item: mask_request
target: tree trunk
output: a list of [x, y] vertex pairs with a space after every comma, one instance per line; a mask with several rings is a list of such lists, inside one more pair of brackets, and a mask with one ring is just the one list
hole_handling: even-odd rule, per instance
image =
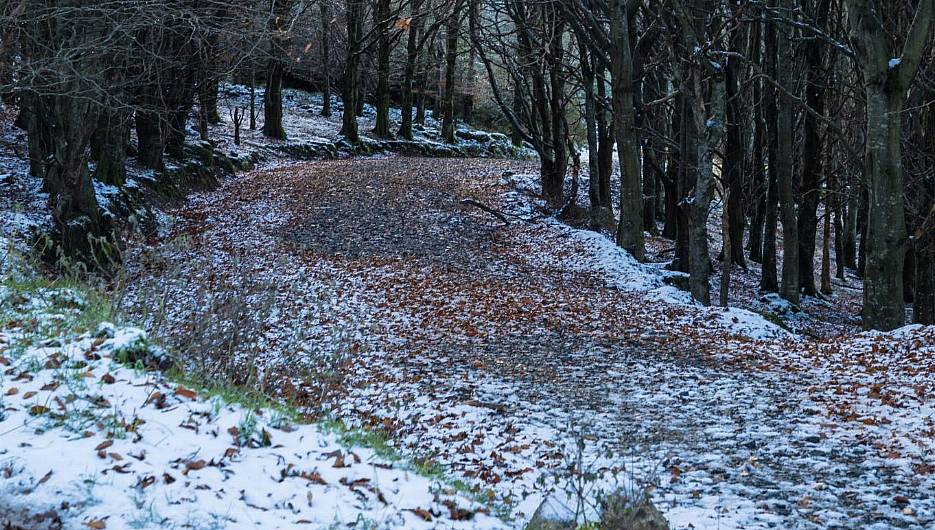
[[286, 56], [288, 47], [288, 38], [286, 30], [288, 17], [292, 6], [291, 0], [274, 0], [273, 16], [270, 21], [271, 41], [271, 56], [267, 65], [267, 78], [266, 89], [264, 93], [264, 115], [263, 134], [270, 138], [282, 140], [286, 140], [286, 135], [283, 125], [282, 87]]
[[321, 41], [322, 97], [322, 107], [321, 114], [324, 118], [332, 116], [331, 103], [331, 76], [330, 72], [331, 38], [331, 31], [332, 17], [330, 0], [322, 0], [320, 5], [321, 29]]
[[904, 185], [901, 137], [904, 101], [926, 50], [932, 22], [935, 17], [935, 0], [921, 0], [917, 5], [915, 15], [900, 56], [894, 61], [892, 57], [890, 32], [885, 29], [876, 11], [876, 4], [867, 0], [848, 0], [847, 5], [858, 56], [863, 75], [867, 114], [865, 173], [868, 188], [869, 216], [867, 224], [867, 245], [864, 272], [863, 326], [868, 329], [891, 330], [905, 324], [905, 306], [902, 287], [904, 259], [908, 241], [904, 202]]
[[[915, 296], [913, 306], [913, 322], [918, 324], [931, 325], [935, 324], [935, 229], [930, 228], [925, 231], [920, 227], [914, 239], [916, 259], [916, 275]], [[927, 215], [934, 218], [924, 218], [921, 223], [924, 229], [926, 222], [931, 223], [935, 222], [935, 175], [929, 174], [926, 179], [922, 182], [921, 189], [923, 195], [921, 204], [929, 205], [930, 210]], [[930, 105], [926, 110], [925, 118], [924, 139], [929, 156], [935, 156], [935, 107]], [[935, 95], [935, 91], [930, 91], [928, 95], [930, 99]]]
[[168, 135], [168, 123], [163, 114], [155, 111], [136, 110], [135, 124], [138, 142], [138, 158], [142, 166], [149, 169], [162, 170], [164, 166], [163, 155]]
[[[612, 119], [608, 107], [602, 103], [597, 110], [598, 160], [598, 167], [601, 201], [603, 206], [612, 212], [612, 200], [611, 181], [613, 169], [613, 156], [615, 142], [612, 125]], [[599, 71], [595, 68], [597, 87], [598, 100], [602, 102], [607, 101], [606, 86], [607, 85], [603, 68]]]
[[[772, 125], [776, 131], [776, 174], [779, 196], [783, 241], [782, 279], [780, 287], [780, 296], [793, 303], [799, 303], [799, 247], [794, 185], [793, 157], [794, 133], [794, 115], [789, 109], [777, 109], [776, 120]], [[786, 36], [773, 27], [769, 41], [773, 48], [771, 53], [774, 67], [774, 78], [786, 93], [793, 93], [793, 86], [790, 48]], [[780, 98], [786, 97], [777, 90], [774, 95], [777, 105], [783, 104]], [[787, 8], [789, 0], [782, 0], [781, 4]]]
[[[464, 123], [468, 125], [473, 124], [474, 118], [476, 83], [476, 79], [477, 73], [475, 64], [477, 59], [476, 52], [476, 48], [472, 46], [470, 49], [467, 64], [467, 68], [464, 85], [462, 88], [463, 92], [461, 117]], [[474, 20], [473, 24], [477, 25], [478, 15], [478, 6], [479, 2], [473, 1], [467, 1], [468, 16]]]
[[[665, 191], [665, 223], [662, 236], [676, 241], [678, 235], [680, 211], [679, 200], [679, 178], [681, 163], [678, 149], [672, 146], [667, 146], [666, 177], [664, 181]], [[676, 145], [680, 145], [681, 107], [681, 98], [677, 98], [671, 115], [670, 134], [673, 141]]]
[[455, 78], [457, 62], [457, 52], [460, 27], [460, 20], [462, 4], [462, 0], [457, 0], [452, 7], [452, 11], [446, 23], [446, 45], [443, 100], [441, 106], [443, 110], [442, 121], [442, 138], [449, 144], [455, 143], [455, 123], [456, 119], [455, 108]]
[[[750, 260], [757, 263], [761, 263], [763, 259], [763, 241], [766, 212], [766, 199], [768, 184], [764, 169], [764, 121], [763, 110], [765, 102], [763, 96], [763, 79], [752, 80], [753, 112], [751, 132], [752, 150], [752, 166], [749, 172], [750, 179], [748, 193], [753, 210], [749, 231], [748, 247]], [[755, 23], [750, 31], [749, 52], [751, 60], [755, 63], [762, 63], [762, 23]]]
[[97, 162], [93, 175], [95, 179], [103, 183], [119, 187], [123, 187], [126, 177], [126, 169], [127, 149], [129, 141], [129, 123], [130, 117], [124, 110], [110, 109], [104, 109], [100, 113], [96, 129], [91, 139], [91, 158]]
[[588, 150], [588, 166], [589, 182], [588, 191], [590, 210], [590, 227], [594, 230], [606, 229], [613, 225], [613, 212], [605, 208], [601, 202], [600, 176], [598, 165], [598, 148], [596, 108], [594, 89], [595, 80], [588, 48], [583, 39], [579, 37], [578, 41], [582, 75], [582, 82], [585, 93], [585, 111], [584, 120]]
[[697, 156], [697, 136], [692, 127], [691, 118], [691, 110], [688, 103], [688, 94], [679, 94], [676, 106], [676, 113], [679, 121], [677, 138], [679, 142], [679, 159], [677, 185], [678, 218], [674, 259], [672, 265], [673, 270], [684, 272], [690, 272], [690, 209], [689, 205], [691, 192], [695, 186], [698, 163]]
[[[743, 102], [739, 89], [739, 80], [741, 67], [739, 59], [733, 55], [726, 60], [725, 77], [727, 104], [726, 143], [723, 164], [724, 184], [728, 191], [726, 195], [730, 203], [723, 206], [731, 213], [728, 219], [729, 246], [731, 253], [724, 252], [725, 265], [729, 255], [731, 262], [745, 269], [746, 265], [743, 249], [743, 241], [746, 222], [743, 205], [743, 180], [746, 155], [743, 137], [743, 115], [742, 106]], [[730, 39], [732, 50], [739, 50], [743, 36], [741, 30], [735, 30]]]
[[402, 83], [401, 123], [398, 135], [407, 140], [413, 140], [413, 133], [412, 129], [413, 121], [412, 113], [414, 100], [413, 93], [413, 85], [419, 53], [418, 42], [421, 35], [422, 17], [421, 9], [423, 0], [413, 0], [410, 13], [411, 19], [408, 29], [407, 45], [406, 49], [407, 55], [403, 84]]
[[256, 85], [255, 72], [253, 66], [251, 66], [250, 98], [250, 117], [249, 115], [250, 120], [249, 124], [250, 130], [256, 130], [256, 115], [257, 117], [256, 108]]
[[846, 209], [846, 214], [844, 222], [844, 230], [843, 245], [845, 266], [850, 269], [856, 271], [858, 270], [858, 228], [859, 224], [858, 219], [863, 191], [859, 175], [850, 175], [850, 184], [847, 190]]
[[268, 62], [267, 69], [268, 74], [267, 76], [266, 89], [264, 93], [264, 120], [262, 132], [266, 136], [273, 139], [286, 140], [286, 135], [283, 126], [282, 93], [282, 84], [284, 69], [284, 65], [282, 60], [278, 58], [273, 58]]
[[417, 89], [416, 104], [416, 114], [414, 120], [414, 124], [425, 127], [428, 85], [429, 57], [429, 53], [424, 47], [419, 53], [420, 57], [416, 74], [416, 85]]
[[36, 115], [50, 121], [52, 133], [45, 174], [45, 179], [49, 193], [49, 202], [56, 226], [60, 234], [62, 247], [66, 255], [97, 265], [108, 265], [102, 261], [108, 246], [104, 243], [112, 237], [109, 228], [101, 217], [88, 167], [87, 154], [94, 128], [85, 124], [98, 122], [98, 105], [86, 99], [60, 95], [34, 97]]
[[841, 280], [846, 280], [845, 269], [844, 234], [844, 228], [842, 207], [840, 194], [840, 190], [837, 190], [838, 195], [836, 195], [834, 203], [834, 244], [836, 267], [836, 277]]
[[390, 0], [375, 0], [375, 10], [374, 14], [375, 22], [379, 27], [378, 32], [377, 63], [377, 87], [375, 96], [376, 108], [376, 115], [374, 135], [379, 138], [391, 138], [389, 118], [390, 96], [389, 78], [390, 72], [390, 59], [391, 47], [390, 38], [391, 24], [389, 20], [390, 16]]
[[561, 23], [557, 21], [558, 14], [553, 12], [552, 16], [555, 29], [555, 34], [546, 53], [546, 61], [548, 65], [548, 77], [549, 85], [547, 105], [547, 117], [544, 111], [543, 116], [550, 124], [551, 135], [544, 135], [545, 143], [551, 145], [551, 167], [548, 177], [543, 179], [543, 190], [550, 203], [555, 207], [563, 206], [564, 184], [568, 163], [565, 109], [564, 73], [562, 69], [564, 64], [563, 31]]
[[907, 238], [903, 199], [902, 155], [900, 146], [902, 121], [902, 96], [890, 98], [868, 85], [867, 92], [868, 124], [866, 165], [869, 184], [869, 196], [870, 206], [867, 224], [867, 247], [864, 270], [864, 300], [863, 319], [865, 328], [887, 330], [902, 326], [905, 322], [905, 308], [902, 285], [904, 260]]
[[821, 291], [822, 294], [828, 295], [832, 293], [830, 259], [831, 261], [831, 220], [830, 209], [827, 202], [825, 206], [822, 246]]
[[764, 254], [764, 228], [766, 220], [767, 206], [767, 199], [769, 184], [764, 167], [763, 143], [764, 139], [764, 124], [762, 108], [763, 104], [761, 98], [760, 81], [758, 80], [754, 90], [754, 99], [758, 101], [754, 110], [753, 156], [751, 176], [752, 180], [751, 186], [754, 205], [754, 211], [749, 230], [749, 257], [752, 262], [762, 263]]
[[[211, 124], [219, 124], [221, 120], [218, 107], [218, 101], [219, 81], [216, 75], [212, 73], [205, 79], [199, 92], [199, 100], [206, 117], [207, 122]], [[214, 67], [209, 64], [209, 68]]]
[[[513, 93], [511, 102], [513, 111], [517, 116], [522, 115], [523, 109], [522, 93], [520, 83], [516, 81], [513, 88]], [[511, 124], [511, 142], [514, 147], [519, 148], [523, 146], [523, 140], [522, 131], [515, 125]]]
[[916, 252], [916, 279], [915, 298], [913, 306], [913, 323], [928, 325], [935, 325], [935, 242], [929, 241], [921, 247]]
[[[803, 293], [807, 296], [815, 296], [816, 292], [814, 268], [817, 226], [818, 222], [817, 211], [820, 198], [820, 189], [824, 171], [824, 136], [821, 131], [818, 119], [810, 112], [806, 112], [804, 119], [804, 140], [802, 162], [802, 177], [800, 185], [801, 200], [798, 218], [797, 231], [799, 239], [799, 280]], [[825, 44], [813, 39], [806, 46], [806, 57], [807, 67], [805, 93], [805, 104], [822, 116], [825, 112], [825, 88], [827, 81], [823, 66], [823, 51]], [[817, 0], [815, 26], [821, 29], [826, 28], [831, 0]]]
[[728, 257], [732, 255], [732, 245], [730, 229], [731, 202], [729, 197], [730, 191], [726, 191], [728, 196], [724, 197], [721, 224], [721, 229], [724, 260], [722, 264], [722, 272], [720, 282], [720, 305], [723, 307], [728, 307], [731, 276], [731, 270], [734, 262]]
[[360, 142], [356, 113], [358, 102], [360, 59], [362, 32], [362, 0], [347, 0], [347, 11], [346, 16], [348, 38], [347, 51], [343, 81], [343, 99], [342, 128], [340, 132], [347, 140], [353, 143]]
[[767, 175], [768, 179], [767, 186], [764, 225], [760, 289], [767, 292], [779, 292], [776, 250], [779, 194], [778, 187], [778, 136], [774, 125], [777, 121], [778, 108], [774, 99], [766, 104], [765, 121], [770, 124], [767, 128], [768, 142], [767, 160], [768, 158]]
[[620, 217], [616, 237], [616, 243], [640, 261], [645, 260], [645, 248], [643, 235], [640, 139], [636, 123], [634, 104], [634, 86], [629, 24], [624, 0], [608, 0], [610, 18], [612, 46], [610, 51], [612, 86], [611, 94], [614, 118], [614, 129], [620, 163]]

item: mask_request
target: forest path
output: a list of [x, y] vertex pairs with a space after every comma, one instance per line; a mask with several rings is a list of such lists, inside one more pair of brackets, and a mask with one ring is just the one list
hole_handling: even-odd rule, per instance
[[[277, 307], [259, 364], [293, 396], [304, 390], [294, 338], [338, 348], [354, 342], [345, 389], [336, 399], [335, 414], [347, 423], [389, 430], [404, 451], [447, 465], [457, 474], [477, 480], [511, 503], [514, 515], [529, 517], [541, 498], [539, 480], [567, 466], [579, 441], [584, 442], [584, 466], [600, 475], [654, 483], [654, 498], [676, 528], [925, 528], [935, 522], [935, 492], [930, 474], [917, 473], [917, 461], [886, 456], [869, 445], [862, 427], [830, 423], [808, 387], [817, 382], [782, 365], [771, 371], [720, 363], [706, 353], [726, 338], [698, 333], [699, 326], [718, 327], [717, 315], [682, 306], [619, 288], [602, 275], [573, 265], [578, 250], [553, 223], [539, 221], [503, 172], [534, 172], [530, 165], [500, 160], [443, 160], [394, 157], [314, 162], [253, 173], [226, 183], [219, 191], [198, 196], [177, 212], [179, 223], [152, 244], [187, 277], [208, 286], [235, 285], [246, 270], [268, 279], [277, 291]], [[130, 257], [136, 286], [166, 274], [150, 254]], [[468, 197], [517, 214], [517, 220], [506, 227], [490, 215], [459, 202]], [[184, 303], [169, 312], [183, 326]]]

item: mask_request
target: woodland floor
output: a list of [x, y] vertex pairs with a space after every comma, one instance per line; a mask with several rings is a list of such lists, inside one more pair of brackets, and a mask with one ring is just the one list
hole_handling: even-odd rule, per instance
[[[584, 446], [579, 467], [600, 477], [592, 487], [651, 485], [654, 499], [675, 528], [930, 528], [935, 522], [932, 406], [935, 329], [911, 327], [887, 336], [853, 331], [853, 288], [838, 284], [845, 295], [829, 302], [807, 302], [820, 310], [795, 321], [811, 338], [785, 332], [751, 311], [694, 307], [682, 292], [663, 284], [657, 267], [636, 264], [601, 235], [570, 228], [540, 213], [530, 192], [536, 167], [522, 162], [388, 157], [303, 163], [244, 174], [172, 211], [176, 223], [128, 252], [129, 305], [142, 313], [162, 293], [169, 332], [184, 333], [189, 313], [207, 291], [238, 290], [259, 282], [276, 292], [258, 359], [241, 360], [258, 367], [269, 389], [314, 404], [324, 397], [333, 415], [348, 424], [386, 430], [403, 451], [442, 463], [455, 475], [484, 486], [521, 521], [531, 515], [554, 479], [566, 487], [577, 446]], [[308, 387], [315, 364], [338, 353], [347, 361], [345, 378], [326, 388]], [[754, 277], [738, 275], [742, 305], [757, 310]], [[479, 209], [459, 203], [468, 197], [505, 211], [513, 221], [506, 225]]]

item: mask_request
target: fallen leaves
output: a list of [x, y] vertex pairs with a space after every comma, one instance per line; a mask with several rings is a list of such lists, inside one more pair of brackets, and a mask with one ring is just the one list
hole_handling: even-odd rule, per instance
[[48, 407], [41, 405], [32, 405], [28, 410], [29, 414], [33, 416], [40, 416], [49, 413], [50, 409]]
[[410, 509], [405, 510], [413, 513], [423, 520], [429, 522], [433, 520], [433, 516], [429, 511], [422, 508], [414, 508]]
[[207, 466], [207, 462], [203, 459], [198, 460], [186, 462], [184, 472], [183, 470], [182, 474], [187, 476], [190, 471], [197, 471], [203, 469]]
[[194, 400], [198, 397], [196, 392], [185, 387], [180, 385], [175, 388], [174, 393], [179, 396], [184, 397], [191, 400]]

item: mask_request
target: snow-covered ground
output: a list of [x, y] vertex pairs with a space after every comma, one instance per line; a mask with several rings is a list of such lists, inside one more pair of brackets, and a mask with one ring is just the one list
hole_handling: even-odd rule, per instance
[[[738, 309], [702, 308], [665, 282], [659, 267], [636, 263], [605, 238], [539, 216], [525, 176], [530, 166], [500, 161], [446, 161], [388, 158], [304, 164], [255, 174], [191, 201], [164, 241], [187, 238], [187, 249], [167, 248], [164, 260], [182, 265], [182, 275], [195, 281], [248, 269], [279, 279], [276, 292], [286, 305], [269, 334], [272, 338], [303, 327], [303, 310], [364, 318], [341, 395], [335, 396], [331, 412], [353, 426], [389, 433], [399, 451], [443, 464], [448, 471], [509, 506], [519, 528], [553, 488], [567, 489], [584, 480], [591, 504], [599, 490], [610, 491], [623, 484], [649, 491], [674, 528], [925, 528], [935, 520], [931, 472], [934, 329], [911, 327], [889, 334], [857, 333], [820, 341], [791, 333], [752, 312]], [[459, 206], [465, 196], [502, 208], [518, 220], [504, 228], [480, 211]], [[142, 255], [130, 259], [138, 284], [166, 279], [159, 267]], [[302, 363], [275, 339], [263, 358], [271, 374], [283, 358], [294, 372]], [[327, 284], [336, 295], [318, 307], [304, 295], [316, 284]], [[286, 377], [289, 388], [301, 388], [301, 380]], [[175, 309], [185, 314], [184, 296]], [[330, 325], [318, 318], [311, 327]]]
[[169, 381], [163, 374], [143, 369], [147, 352], [158, 352], [141, 330], [104, 324], [90, 333], [75, 333], [72, 328], [87, 304], [79, 293], [64, 288], [27, 291], [0, 289], [5, 327], [0, 332], [0, 403], [0, 523], [15, 528], [113, 529], [130, 528], [330, 528], [354, 524], [372, 528], [506, 528], [507, 524], [490, 514], [490, 509], [442, 480], [418, 474], [415, 467], [369, 448], [347, 446], [338, 434], [299, 422], [300, 418], [288, 409], [230, 403], [218, 395], [203, 394]]

